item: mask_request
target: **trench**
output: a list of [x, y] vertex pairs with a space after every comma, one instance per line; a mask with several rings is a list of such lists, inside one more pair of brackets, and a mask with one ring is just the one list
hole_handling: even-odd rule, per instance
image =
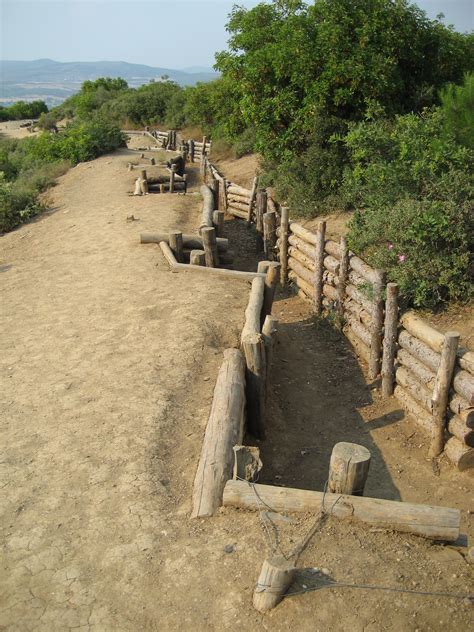
[[[259, 447], [263, 466], [259, 478], [260, 483], [322, 491], [325, 487], [331, 452], [335, 444], [341, 441], [353, 442], [368, 447], [372, 456], [365, 495], [394, 500], [400, 500], [400, 493], [392, 478], [381, 452], [372, 438], [371, 430], [395, 423], [403, 417], [403, 412], [398, 410], [366, 422], [360, 411], [373, 403], [372, 393], [377, 384], [367, 384], [363, 371], [347, 339], [327, 319], [315, 318], [310, 306], [299, 298], [291, 286], [285, 288], [277, 287], [272, 313], [278, 319], [278, 331], [274, 348], [265, 411], [266, 437], [261, 441], [247, 434], [243, 442]], [[257, 234], [254, 226], [248, 227], [245, 221], [226, 215], [225, 234], [234, 253], [234, 268], [240, 270], [255, 271], [258, 262], [266, 257], [257, 247]]]

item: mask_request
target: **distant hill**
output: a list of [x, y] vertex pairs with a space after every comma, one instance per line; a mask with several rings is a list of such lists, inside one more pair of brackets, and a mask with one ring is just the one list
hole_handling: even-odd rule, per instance
[[213, 70], [200, 67], [194, 67], [183, 70], [179, 70], [129, 63], [120, 61], [114, 62], [103, 61], [93, 62], [59, 62], [48, 59], [42, 59], [31, 61], [20, 61], [0, 60], [0, 103], [5, 104], [11, 103], [21, 99], [26, 100], [43, 99], [50, 105], [58, 104], [78, 90], [83, 81], [96, 79], [104, 76], [124, 78], [131, 87], [136, 87], [165, 76], [183, 86], [194, 85], [198, 82], [211, 81], [219, 76]]

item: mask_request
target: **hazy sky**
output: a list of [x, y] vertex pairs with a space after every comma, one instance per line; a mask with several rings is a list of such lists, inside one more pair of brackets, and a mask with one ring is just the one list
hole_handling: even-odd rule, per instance
[[[0, 16], [1, 28], [0, 55], [1, 59], [24, 60], [49, 58], [61, 61], [79, 61], [118, 60], [171, 68], [213, 65], [213, 52], [225, 48], [227, 37], [225, 22], [234, 2], [220, 0], [0, 0]], [[460, 32], [474, 29], [473, 0], [418, 0], [417, 4], [432, 17], [443, 11], [446, 23], [452, 23]], [[237, 0], [237, 4], [250, 7], [258, 3], [250, 0]]]

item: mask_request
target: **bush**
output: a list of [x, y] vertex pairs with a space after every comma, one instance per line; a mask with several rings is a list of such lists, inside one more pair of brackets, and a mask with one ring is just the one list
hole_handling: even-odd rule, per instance
[[387, 270], [390, 280], [397, 282], [408, 301], [419, 307], [431, 307], [449, 300], [465, 300], [469, 298], [470, 287], [469, 270], [474, 225], [472, 204], [474, 189], [472, 170], [474, 152], [457, 143], [453, 133], [448, 130], [442, 110], [438, 108], [419, 115], [411, 114], [397, 117], [394, 121], [383, 121], [358, 124], [347, 135], [346, 143], [351, 161], [351, 168], [345, 171], [343, 191], [347, 202], [357, 209], [349, 225], [349, 242], [352, 249], [365, 257], [369, 263]]
[[447, 127], [456, 138], [458, 142], [474, 150], [474, 74], [466, 74], [463, 85], [456, 85], [450, 84], [441, 91], [441, 101]]
[[29, 103], [23, 101], [19, 101], [11, 106], [7, 107], [0, 106], [0, 121], [28, 119], [36, 119], [43, 113], [48, 112], [48, 108], [45, 102], [37, 100]]

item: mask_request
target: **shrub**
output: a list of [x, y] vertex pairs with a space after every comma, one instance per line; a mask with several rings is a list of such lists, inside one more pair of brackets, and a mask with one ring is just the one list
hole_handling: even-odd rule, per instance
[[48, 112], [48, 108], [45, 102], [37, 100], [38, 101], [28, 102], [20, 101], [8, 107], [0, 106], [0, 121], [28, 119], [34, 119], [39, 117], [43, 113]]
[[458, 142], [474, 150], [474, 74], [466, 74], [463, 85], [455, 85], [451, 84], [445, 87], [441, 92], [441, 101], [447, 127], [456, 138]]

